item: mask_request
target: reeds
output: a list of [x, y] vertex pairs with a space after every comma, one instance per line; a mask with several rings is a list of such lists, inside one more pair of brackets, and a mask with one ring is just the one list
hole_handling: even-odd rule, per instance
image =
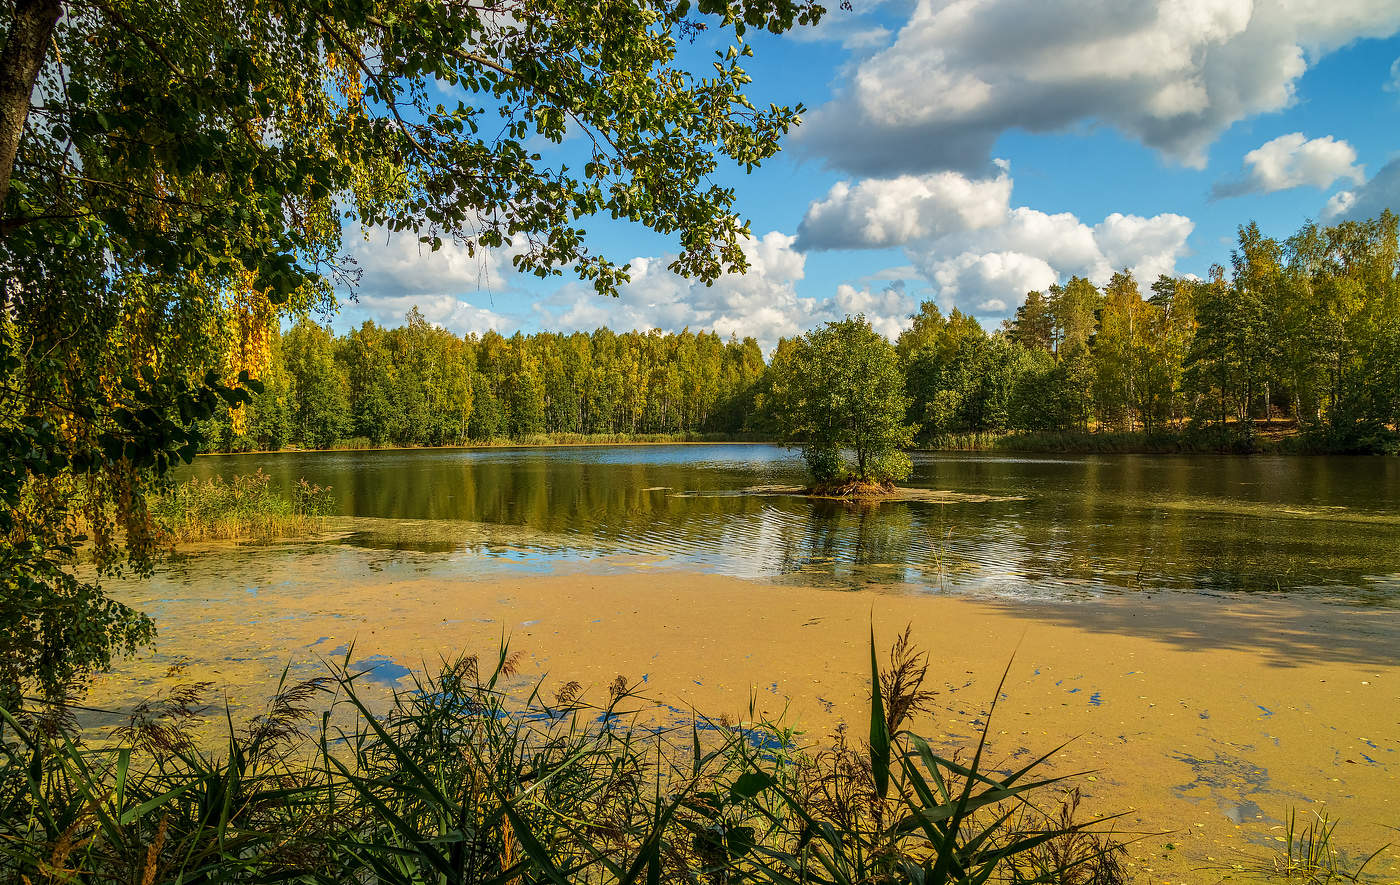
[[167, 492], [152, 499], [150, 505], [151, 514], [169, 540], [176, 543], [217, 540], [267, 540], [305, 535], [317, 531], [331, 508], [331, 490], [301, 480], [284, 494], [273, 487], [270, 476], [259, 469], [252, 474], [236, 475], [227, 480], [217, 475], [204, 479], [194, 478], [174, 486]]
[[1338, 823], [1325, 812], [1313, 812], [1300, 821], [1296, 809], [1290, 808], [1286, 822], [1285, 843], [1270, 866], [1260, 871], [1267, 877], [1276, 881], [1314, 885], [1332, 885], [1365, 881], [1365, 869], [1387, 846], [1383, 846], [1358, 864], [1351, 864], [1334, 843], [1333, 836]]
[[[505, 691], [515, 663], [505, 648], [488, 663], [464, 656], [395, 695], [386, 713], [375, 713], [357, 686], [362, 675], [338, 666], [329, 678], [282, 686], [265, 714], [241, 730], [230, 723], [219, 751], [202, 750], [184, 736], [199, 706], [188, 690], [168, 703], [148, 705], [109, 745], [88, 747], [66, 730], [46, 733], [5, 713], [0, 728], [0, 879], [19, 882], [219, 882], [510, 883], [823, 883], [1116, 883], [1124, 880], [1101, 821], [1076, 821], [1077, 804], [1047, 814], [1039, 801], [1057, 792], [1062, 779], [1039, 774], [1048, 754], [1012, 772], [993, 771], [986, 763], [985, 733], [965, 759], [943, 757], [907, 727], [931, 697], [923, 688], [924, 660], [905, 633], [882, 672], [872, 643], [870, 733], [859, 741], [844, 732], [818, 751], [800, 748], [792, 732], [773, 722], [665, 721], [622, 680], [613, 683], [606, 704], [591, 706], [575, 682], [548, 696], [538, 684], [526, 696]], [[311, 700], [324, 691], [331, 701], [316, 723]]]

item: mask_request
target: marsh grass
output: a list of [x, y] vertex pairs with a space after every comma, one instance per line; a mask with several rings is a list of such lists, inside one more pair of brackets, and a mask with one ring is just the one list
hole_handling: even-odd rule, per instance
[[1381, 847], [1358, 864], [1352, 864], [1334, 843], [1334, 834], [1339, 822], [1325, 812], [1308, 814], [1300, 821], [1296, 809], [1289, 808], [1285, 829], [1284, 844], [1270, 864], [1261, 870], [1264, 877], [1273, 881], [1295, 883], [1302, 885], [1334, 885], [1369, 881], [1364, 871], [1370, 864], [1388, 845]]
[[927, 440], [921, 448], [944, 451], [993, 451], [1056, 454], [1193, 454], [1216, 453], [1248, 454], [1277, 448], [1259, 436], [1246, 437], [1237, 433], [1210, 429], [1202, 432], [1164, 430], [1151, 432], [1135, 431], [1092, 431], [986, 432], [938, 435]]
[[1291, 422], [1258, 422], [1249, 426], [1238, 424], [1156, 429], [1152, 431], [1125, 431], [1099, 430], [977, 432], [935, 435], [922, 442], [920, 448], [925, 450], [981, 452], [987, 451], [1056, 454], [1393, 454], [1400, 450], [1400, 435], [1386, 427], [1367, 434], [1340, 434], [1314, 429], [1300, 429]]
[[312, 534], [320, 529], [324, 518], [331, 510], [331, 490], [300, 480], [287, 495], [273, 488], [270, 476], [259, 469], [252, 474], [236, 475], [228, 480], [216, 475], [206, 479], [194, 478], [176, 485], [150, 502], [150, 513], [169, 541], [177, 543], [218, 540], [267, 540]]
[[516, 659], [504, 648], [491, 660], [461, 657], [394, 695], [387, 712], [373, 712], [358, 685], [365, 676], [339, 664], [328, 677], [282, 685], [264, 713], [240, 729], [229, 722], [220, 750], [201, 749], [190, 737], [204, 687], [192, 686], [144, 706], [102, 746], [88, 746], [57, 716], [40, 722], [0, 713], [0, 877], [15, 882], [176, 882], [573, 883], [824, 883], [1046, 883], [1110, 885], [1123, 881], [1120, 853], [1100, 820], [1079, 821], [1077, 800], [1046, 812], [1065, 783], [1040, 771], [1052, 752], [1014, 771], [994, 771], [986, 764], [986, 737], [949, 759], [907, 728], [932, 698], [923, 686], [927, 663], [904, 633], [880, 668], [872, 638], [870, 732], [860, 741], [842, 730], [822, 749], [801, 749], [794, 733], [771, 721], [694, 720], [668, 726], [621, 676], [609, 687], [607, 701], [594, 707], [576, 682], [548, 694], [537, 683], [526, 697], [504, 689], [515, 679]]

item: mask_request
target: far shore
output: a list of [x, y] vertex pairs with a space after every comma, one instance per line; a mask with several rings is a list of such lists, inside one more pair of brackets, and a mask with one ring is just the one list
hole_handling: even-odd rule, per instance
[[223, 452], [201, 452], [198, 456], [220, 456], [405, 451], [444, 451], [523, 448], [574, 448], [668, 446], [691, 445], [695, 446], [718, 445], [782, 445], [775, 440], [744, 437], [713, 439], [698, 439], [679, 436], [674, 439], [627, 438], [599, 440], [562, 438], [545, 441], [519, 441], [504, 439], [438, 446], [336, 446], [323, 449], [310, 449], [293, 447], [271, 450], [251, 450]]
[[[1233, 424], [1224, 431], [1204, 432], [1173, 428], [1153, 431], [1065, 431], [965, 433], [943, 434], [909, 450], [914, 453], [1091, 454], [1203, 455], [1357, 455], [1395, 453], [1399, 440], [1385, 437], [1349, 444], [1331, 444], [1306, 437], [1293, 422], [1260, 423], [1253, 434], [1245, 435]], [[361, 452], [554, 448], [738, 445], [785, 445], [778, 440], [759, 434], [724, 435], [720, 434], [539, 434], [519, 439], [500, 438], [440, 446], [336, 446], [323, 449], [291, 448], [229, 452], [205, 452], [200, 455], [265, 455], [324, 452]]]
[[[1124, 595], [1077, 602], [978, 599], [912, 592], [835, 591], [749, 581], [622, 562], [542, 575], [471, 580], [383, 573], [353, 566], [335, 548], [269, 562], [266, 572], [175, 598], [144, 598], [145, 586], [133, 583], [120, 598], [154, 614], [161, 629], [157, 654], [121, 663], [93, 687], [92, 706], [118, 708], [182, 682], [210, 680], [237, 717], [252, 715], [289, 660], [295, 678], [318, 672], [326, 659], [347, 659], [359, 669], [381, 666], [385, 684], [410, 689], [407, 674], [464, 650], [491, 655], [503, 637], [526, 656], [523, 681], [543, 680], [547, 690], [573, 679], [601, 693], [617, 674], [643, 682], [645, 694], [674, 708], [714, 715], [779, 717], [802, 730], [803, 743], [817, 746], [842, 722], [859, 731], [868, 703], [868, 637], [872, 623], [882, 648], [907, 624], [930, 655], [929, 686], [938, 691], [933, 712], [913, 727], [946, 748], [969, 747], [984, 723], [997, 680], [1010, 663], [1008, 682], [990, 726], [992, 759], [1011, 768], [1069, 741], [1053, 758], [1054, 773], [1073, 774], [1094, 814], [1127, 812], [1115, 825], [1137, 841], [1129, 848], [1141, 883], [1215, 882], [1237, 865], [1269, 861], [1289, 810], [1326, 812], [1343, 823], [1335, 838], [1354, 857], [1394, 841], [1400, 809], [1400, 610], [1356, 608], [1275, 596]], [[1400, 845], [1392, 845], [1369, 869], [1384, 877], [1400, 874]]]

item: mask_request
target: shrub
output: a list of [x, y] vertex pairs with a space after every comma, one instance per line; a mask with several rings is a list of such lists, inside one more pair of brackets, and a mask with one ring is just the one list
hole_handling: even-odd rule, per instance
[[216, 474], [206, 479], [194, 478], [178, 484], [150, 502], [150, 512], [171, 542], [243, 539], [263, 540], [307, 534], [318, 529], [321, 519], [332, 511], [331, 488], [310, 484], [303, 478], [285, 495], [272, 488], [270, 476], [259, 469], [254, 474], [236, 475], [227, 481]]

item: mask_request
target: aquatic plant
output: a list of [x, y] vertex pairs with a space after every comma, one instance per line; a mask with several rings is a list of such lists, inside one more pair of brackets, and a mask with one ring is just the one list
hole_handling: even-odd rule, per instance
[[[995, 772], [986, 765], [986, 727], [968, 759], [943, 757], [907, 727], [931, 700], [923, 685], [927, 661], [903, 633], [882, 670], [872, 638], [870, 731], [861, 741], [840, 730], [830, 745], [808, 751], [778, 722], [695, 719], [680, 725], [666, 721], [619, 676], [601, 707], [590, 705], [577, 682], [549, 694], [537, 683], [524, 695], [508, 690], [517, 661], [504, 647], [492, 661], [460, 657], [391, 698], [387, 712], [376, 712], [345, 662], [318, 679], [282, 684], [266, 712], [240, 729], [229, 722], [220, 751], [203, 750], [189, 735], [202, 711], [196, 686], [144, 707], [103, 746], [88, 746], [62, 716], [20, 719], [0, 711], [0, 877], [11, 882], [166, 882], [596, 883], [918, 883], [1033, 882], [1106, 885], [1123, 881], [1118, 849], [1098, 820], [1076, 821], [1078, 799], [1047, 815], [1036, 801], [1063, 781], [1037, 774], [1050, 753], [1012, 772]], [[315, 698], [325, 692], [331, 701], [315, 724]]]
[[1301, 825], [1295, 807], [1288, 810], [1283, 846], [1269, 864], [1262, 868], [1263, 875], [1271, 880], [1310, 885], [1334, 885], [1338, 883], [1367, 881], [1365, 871], [1370, 864], [1388, 845], [1382, 846], [1358, 864], [1351, 864], [1334, 843], [1333, 836], [1339, 822], [1324, 812], [1311, 812]]
[[319, 528], [323, 517], [331, 511], [331, 490], [300, 480], [286, 495], [272, 486], [271, 477], [259, 468], [252, 474], [236, 475], [227, 480], [217, 475], [205, 479], [193, 478], [174, 486], [149, 502], [152, 516], [169, 541], [178, 542], [243, 539], [264, 540], [308, 534]]

